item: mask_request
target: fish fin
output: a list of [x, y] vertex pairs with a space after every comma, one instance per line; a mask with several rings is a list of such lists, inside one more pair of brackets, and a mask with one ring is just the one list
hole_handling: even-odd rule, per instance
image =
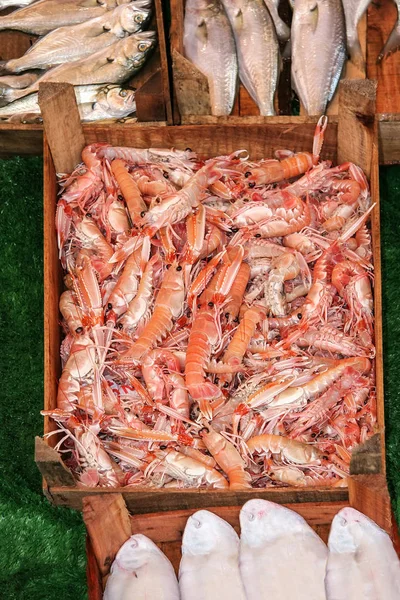
[[389, 37], [380, 53], [377, 60], [378, 63], [391, 54], [397, 51], [400, 47], [400, 24], [398, 21], [389, 36]]
[[350, 57], [351, 62], [361, 71], [365, 71], [365, 61], [360, 43], [358, 37], [353, 38], [355, 39], [348, 39], [348, 49]]

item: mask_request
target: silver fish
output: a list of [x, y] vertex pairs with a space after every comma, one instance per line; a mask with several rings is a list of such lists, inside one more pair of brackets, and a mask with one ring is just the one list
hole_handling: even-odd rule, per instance
[[10, 7], [20, 7], [27, 6], [38, 0], [0, 0], [0, 11]]
[[396, 8], [397, 6], [398, 17], [396, 22], [378, 58], [378, 63], [385, 57], [396, 51], [400, 48], [400, 0], [395, 0]]
[[287, 24], [283, 21], [278, 12], [280, 0], [264, 0], [274, 24], [276, 31], [277, 37], [281, 42], [285, 42], [289, 39], [290, 35], [290, 29]]
[[[124, 118], [136, 111], [135, 94], [133, 90], [116, 85], [89, 85], [87, 86], [76, 86], [74, 89], [79, 110], [82, 120], [89, 121], [104, 119], [119, 119]], [[40, 109], [38, 102], [38, 93], [33, 93], [10, 104], [5, 107], [0, 108], [0, 121], [13, 122], [25, 122], [32, 119], [35, 123], [39, 121]]]
[[351, 61], [361, 70], [365, 70], [365, 62], [359, 40], [357, 28], [360, 20], [370, 4], [371, 0], [342, 0], [345, 15], [347, 46]]
[[183, 40], [185, 55], [208, 79], [209, 85], [212, 114], [218, 116], [230, 114], [234, 104], [237, 87], [237, 78], [238, 70], [236, 52], [234, 39], [230, 24], [223, 7], [219, 0], [188, 0], [185, 5], [184, 36]]
[[0, 88], [0, 107], [24, 96], [38, 91], [40, 82], [48, 81], [69, 83], [75, 85], [82, 85], [108, 83], [120, 84], [127, 80], [142, 68], [151, 50], [156, 46], [156, 32], [142, 32], [130, 36], [84, 59], [56, 67], [47, 72], [31, 86], [23, 90], [16, 90], [9, 88]]
[[0, 30], [11, 29], [42, 36], [59, 27], [69, 25], [80, 23], [99, 16], [121, 4], [126, 4], [130, 0], [101, 0], [101, 4], [96, 0], [40, 0], [33, 5], [20, 9], [0, 18]]
[[240, 78], [250, 95], [257, 104], [262, 116], [275, 115], [274, 106], [274, 96], [277, 84], [279, 72], [279, 49], [274, 25], [263, 0], [222, 0], [225, 9], [233, 30], [237, 51]]
[[320, 115], [324, 113], [328, 103], [332, 98], [338, 84], [346, 57], [345, 28], [343, 9], [340, 0], [295, 0], [294, 10], [291, 33], [292, 51], [292, 82], [304, 107], [309, 115]]
[[57, 65], [83, 58], [109, 46], [130, 34], [138, 32], [144, 29], [150, 18], [151, 13], [150, 9], [138, 7], [134, 4], [122, 5], [100, 16], [83, 23], [58, 28], [40, 39], [22, 57], [3, 62], [0, 66], [7, 72], [19, 73], [28, 69], [47, 69]]

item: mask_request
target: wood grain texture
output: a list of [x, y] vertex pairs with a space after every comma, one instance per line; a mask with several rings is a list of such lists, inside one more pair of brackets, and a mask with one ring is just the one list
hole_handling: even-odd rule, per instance
[[0, 158], [7, 158], [14, 155], [38, 155], [42, 154], [43, 148], [43, 129], [42, 125], [23, 125], [0, 123]]
[[[0, 60], [8, 60], [21, 57], [34, 43], [37, 40], [37, 36], [35, 36], [15, 31], [0, 31]], [[3, 16], [6, 13], [2, 13]]]
[[390, 498], [387, 487], [385, 475], [382, 474], [378, 475], [355, 475], [348, 479], [350, 505], [374, 520], [379, 526], [392, 535], [392, 529], [393, 525]]
[[339, 110], [338, 135], [338, 163], [350, 161], [361, 167], [369, 179], [371, 175], [372, 149], [376, 136], [375, 116], [376, 92], [377, 83], [374, 81], [357, 79], [359, 80], [345, 80], [340, 83]]
[[272, 488], [264, 490], [253, 489], [235, 492], [229, 490], [185, 489], [162, 489], [136, 488], [132, 490], [125, 488], [76, 488], [52, 486], [49, 490], [53, 504], [60, 506], [67, 506], [76, 510], [82, 511], [83, 497], [119, 493], [123, 496], [128, 509], [131, 513], [138, 514], [187, 509], [198, 509], [210, 506], [220, 507], [241, 505], [251, 498], [261, 498], [284, 504], [291, 504], [321, 502], [348, 502], [348, 492], [346, 488]]
[[76, 482], [71, 472], [65, 467], [60, 454], [46, 443], [41, 437], [35, 437], [35, 462], [45, 480], [49, 486], [60, 486], [75, 487]]
[[43, 124], [56, 172], [61, 173], [71, 173], [81, 160], [81, 155], [85, 142], [75, 95], [74, 88], [71, 84], [47, 82], [39, 85], [39, 103], [43, 119]]
[[[400, 112], [396, 115], [378, 115], [379, 145], [379, 163], [385, 165], [396, 164], [400, 163]], [[400, 111], [400, 101], [398, 110]]]
[[400, 113], [400, 52], [396, 52], [379, 63], [377, 63], [377, 59], [397, 19], [397, 11], [395, 3], [390, 0], [375, 0], [370, 5], [368, 12], [367, 59], [367, 74], [368, 78], [378, 80], [378, 85], [376, 107], [377, 113]]
[[172, 49], [172, 61], [174, 73], [174, 87], [176, 99], [180, 117], [182, 121], [188, 116], [193, 115], [209, 115], [211, 112], [211, 107], [208, 80], [194, 65], [175, 49]]
[[100, 494], [83, 498], [83, 519], [85, 523], [96, 560], [102, 577], [106, 576], [109, 572], [112, 563], [120, 547], [128, 540], [131, 535], [131, 525], [128, 512], [125, 503], [121, 494], [114, 493], [109, 495]]
[[137, 91], [135, 95], [136, 107], [136, 115], [139, 122], [144, 121], [166, 121], [166, 108], [164, 100], [163, 77], [161, 69], [159, 69], [150, 77], [149, 77]]
[[86, 559], [87, 557], [86, 575], [88, 590], [88, 600], [102, 600], [103, 596], [103, 584], [101, 575], [89, 536], [87, 534], [86, 539]]

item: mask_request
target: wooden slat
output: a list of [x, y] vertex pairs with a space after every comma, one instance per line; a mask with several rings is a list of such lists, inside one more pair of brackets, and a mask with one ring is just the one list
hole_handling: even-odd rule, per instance
[[88, 590], [88, 600], [102, 600], [103, 596], [103, 586], [101, 574], [94, 554], [92, 545], [89, 537], [87, 534], [86, 539], [86, 553], [87, 561], [86, 574]]
[[371, 174], [372, 154], [372, 146], [376, 137], [375, 116], [376, 82], [367, 80], [350, 80], [340, 82], [338, 137], [338, 163], [350, 161], [361, 167], [368, 178]]
[[377, 65], [377, 59], [397, 19], [397, 11], [395, 3], [391, 0], [375, 0], [370, 5], [368, 12], [367, 61], [367, 74], [368, 78], [378, 80], [379, 83], [377, 93], [376, 109], [378, 113], [400, 113], [400, 52], [396, 52]]
[[355, 475], [348, 479], [349, 489], [349, 497], [350, 505], [374, 520], [377, 524], [392, 535], [392, 516], [390, 498], [387, 487], [385, 475]]
[[85, 145], [85, 141], [82, 128], [73, 85], [62, 83], [45, 82], [39, 85], [39, 103], [43, 119], [43, 123], [55, 168], [57, 173], [71, 173], [76, 166], [81, 162], [81, 152]]
[[[0, 60], [8, 60], [21, 57], [33, 44], [37, 40], [37, 36], [34, 36], [20, 32], [14, 31], [0, 31]], [[6, 14], [2, 12], [2, 16]]]
[[[400, 163], [400, 112], [396, 115], [378, 115], [379, 145], [379, 164], [384, 165], [396, 164]], [[400, 102], [398, 110], [400, 111]]]
[[251, 498], [262, 498], [282, 504], [291, 504], [321, 502], [346, 502], [348, 498], [348, 492], [346, 488], [273, 488], [265, 490], [252, 489], [235, 492], [227, 490], [167, 489], [136, 488], [132, 491], [127, 488], [115, 488], [111, 489], [103, 488], [73, 488], [56, 486], [49, 489], [53, 503], [62, 506], [67, 506], [76, 510], [82, 510], [82, 500], [84, 496], [97, 496], [103, 494], [109, 494], [118, 493], [122, 494], [128, 509], [131, 513], [138, 514], [185, 509], [193, 509], [206, 508], [211, 505], [216, 507], [241, 505]]
[[88, 496], [83, 498], [83, 517], [100, 572], [103, 578], [108, 574], [112, 563], [120, 547], [129, 539], [132, 534], [129, 516], [125, 503], [121, 494], [115, 493], [106, 495], [101, 493], [95, 496]]
[[[58, 254], [57, 237], [55, 227], [55, 218], [58, 189], [55, 170], [47, 141], [45, 138], [44, 143], [44, 195], [43, 218], [44, 248], [44, 410], [56, 408], [57, 389], [61, 368], [60, 354], [61, 334], [59, 323], [59, 298], [62, 292], [62, 272]], [[56, 424], [46, 416], [44, 422], [44, 434], [56, 430]], [[50, 444], [54, 446], [55, 441], [53, 435]]]
[[194, 65], [175, 49], [172, 49], [172, 61], [174, 73], [174, 86], [175, 94], [180, 116], [183, 121], [185, 117], [192, 115], [209, 115], [211, 112], [211, 107], [208, 80]]
[[[255, 159], [273, 155], [274, 151], [279, 148], [289, 148], [296, 152], [303, 150], [311, 151], [316, 121], [307, 119], [299, 124], [288, 121], [283, 117], [274, 117], [257, 127], [251, 124], [214, 126], [210, 125], [197, 126], [191, 125], [172, 127], [128, 127], [116, 125], [111, 128], [99, 125], [95, 127], [83, 127], [86, 143], [107, 142], [116, 146], [124, 145], [141, 148], [158, 147], [185, 149], [188, 145], [197, 151], [199, 155], [208, 157], [232, 152], [240, 148], [246, 148], [250, 151], [251, 157]], [[336, 124], [326, 130], [322, 159], [336, 161]]]
[[76, 487], [76, 481], [70, 471], [65, 466], [59, 453], [51, 447], [40, 437], [35, 437], [35, 462], [46, 481], [49, 486], [55, 486]]
[[7, 158], [14, 155], [38, 155], [42, 154], [43, 148], [43, 129], [42, 125], [23, 125], [0, 123], [0, 158]]
[[166, 121], [166, 109], [164, 100], [163, 77], [161, 69], [158, 69], [152, 76], [148, 78], [136, 92], [135, 96], [136, 108], [136, 115], [139, 122], [152, 120], [157, 121]]

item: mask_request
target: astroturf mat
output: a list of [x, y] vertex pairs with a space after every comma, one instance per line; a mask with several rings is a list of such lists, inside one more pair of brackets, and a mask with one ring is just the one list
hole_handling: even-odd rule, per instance
[[[34, 436], [42, 434], [43, 426], [40, 411], [43, 406], [43, 303], [42, 158], [17, 158], [0, 162], [0, 437], [0, 600], [78, 600], [86, 598], [85, 563], [85, 532], [80, 513], [51, 506], [42, 494], [40, 475], [34, 463]], [[385, 357], [385, 382], [388, 479], [395, 512], [400, 522], [400, 346], [400, 314], [399, 310], [400, 242], [399, 212], [400, 196], [400, 167], [381, 168], [383, 300], [383, 314]]]

